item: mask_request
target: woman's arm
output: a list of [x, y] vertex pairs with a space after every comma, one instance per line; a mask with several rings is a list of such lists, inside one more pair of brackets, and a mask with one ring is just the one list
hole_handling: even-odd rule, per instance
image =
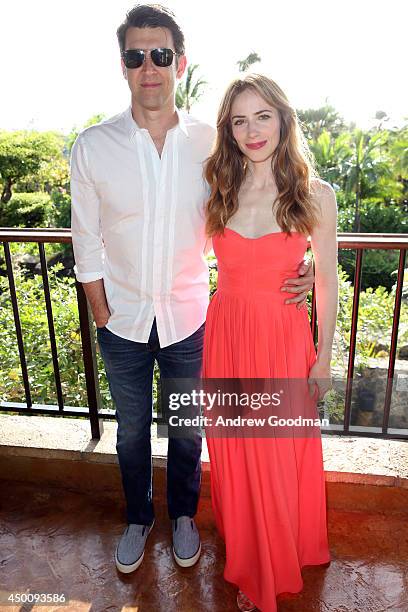
[[309, 376], [309, 381], [311, 385], [317, 384], [319, 391], [319, 400], [323, 397], [325, 392], [330, 388], [331, 375], [330, 368], [333, 341], [336, 325], [338, 305], [337, 239], [337, 207], [335, 193], [330, 185], [322, 181], [315, 181], [315, 198], [321, 212], [321, 217], [319, 225], [315, 227], [311, 236], [311, 244], [315, 262], [315, 283], [318, 329], [318, 342], [317, 361], [311, 369]]

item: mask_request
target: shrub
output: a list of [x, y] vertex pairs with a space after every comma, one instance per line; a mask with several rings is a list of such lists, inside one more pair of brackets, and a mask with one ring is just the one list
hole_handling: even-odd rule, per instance
[[65, 190], [61, 188], [52, 190], [51, 197], [53, 205], [53, 226], [60, 228], [70, 228], [71, 224], [71, 197], [69, 193]]
[[[407, 214], [401, 207], [394, 204], [385, 204], [366, 200], [361, 206], [361, 233], [408, 233], [408, 219]], [[363, 262], [362, 289], [383, 286], [390, 291], [394, 282], [392, 274], [398, 267], [399, 253], [392, 250], [370, 250], [364, 251]], [[355, 251], [342, 249], [339, 253], [339, 262], [350, 278], [354, 278], [355, 258]], [[353, 232], [354, 211], [349, 208], [339, 208], [339, 232]]]
[[52, 215], [53, 207], [50, 196], [47, 193], [37, 192], [35, 193], [15, 193], [7, 204], [3, 204], [0, 210], [0, 226], [13, 227], [48, 227], [50, 223]]
[[[33, 403], [56, 404], [57, 401], [43, 289], [42, 277], [38, 274], [32, 278], [26, 277], [19, 268], [15, 267], [14, 272], [22, 331]], [[75, 284], [73, 278], [59, 278], [58, 273], [62, 267], [59, 263], [49, 270], [49, 278], [60, 371], [64, 400], [64, 404], [72, 406], [87, 406], [87, 399]], [[0, 400], [14, 402], [24, 402], [24, 390], [19, 359], [15, 329], [7, 279], [0, 277]], [[99, 386], [105, 407], [111, 407], [109, 391], [102, 361], [98, 353]]]

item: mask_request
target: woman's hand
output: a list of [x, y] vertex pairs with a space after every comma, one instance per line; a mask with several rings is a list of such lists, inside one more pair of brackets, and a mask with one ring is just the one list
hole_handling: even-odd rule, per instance
[[321, 401], [325, 395], [332, 387], [330, 361], [326, 360], [323, 362], [318, 359], [311, 368], [310, 370], [308, 379], [309, 391], [311, 397], [317, 397], [317, 401]]

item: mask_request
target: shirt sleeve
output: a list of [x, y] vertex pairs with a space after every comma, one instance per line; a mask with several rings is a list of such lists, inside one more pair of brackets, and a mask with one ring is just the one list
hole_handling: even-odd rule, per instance
[[74, 255], [76, 264], [74, 270], [77, 280], [84, 283], [93, 281], [103, 278], [103, 263], [104, 251], [100, 225], [100, 202], [93, 182], [91, 178], [83, 135], [79, 135], [73, 146], [71, 156], [71, 226]]

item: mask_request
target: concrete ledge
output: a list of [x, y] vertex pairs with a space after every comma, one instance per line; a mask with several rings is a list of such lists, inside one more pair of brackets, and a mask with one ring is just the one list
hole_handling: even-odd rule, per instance
[[[122, 493], [121, 482], [116, 451], [116, 422], [105, 421], [103, 434], [100, 441], [91, 440], [89, 421], [80, 419], [11, 415], [0, 415], [0, 479], [9, 481], [26, 481], [35, 484], [40, 483], [95, 494], [118, 498]], [[408, 443], [404, 441], [328, 436], [322, 439], [329, 508], [339, 509], [408, 514]], [[155, 485], [164, 495], [167, 440], [158, 438], [154, 426], [152, 432], [152, 442]], [[202, 497], [210, 496], [208, 451], [204, 440], [202, 457], [203, 467]]]

